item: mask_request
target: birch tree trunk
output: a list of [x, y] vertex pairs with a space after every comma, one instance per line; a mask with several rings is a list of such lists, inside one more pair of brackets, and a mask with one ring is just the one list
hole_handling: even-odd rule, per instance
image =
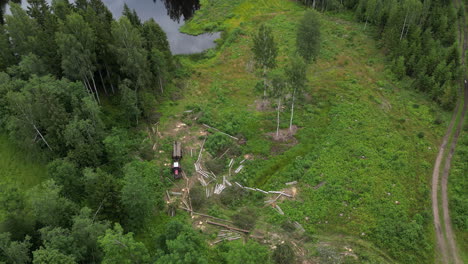
[[94, 88], [99, 105], [100, 104], [100, 100], [97, 88], [95, 82], [94, 78], [92, 73], [90, 72], [91, 79], [93, 83], [94, 87]]
[[266, 75], [266, 68], [264, 65], [263, 70], [263, 74], [264, 90], [264, 95], [263, 93], [264, 100], [266, 99], [267, 95], [267, 90]]
[[86, 76], [85, 74], [84, 76], [85, 80], [93, 98], [96, 103], [99, 104], [95, 95], [92, 87], [87, 77]]
[[280, 118], [280, 114], [281, 102], [281, 98], [282, 97], [278, 98], [278, 102], [277, 115], [277, 126], [276, 137], [278, 140], [279, 136], [279, 132]]
[[292, 131], [292, 126], [294, 111], [294, 107], [295, 99], [296, 87], [293, 92], [292, 101], [291, 113], [290, 122], [289, 130]]
[[93, 96], [94, 97], [92, 92], [87, 85], [85, 80], [83, 77], [82, 82], [83, 84], [86, 89], [86, 90], [88, 93], [89, 94]]
[[162, 95], [164, 92], [162, 82], [162, 80], [160, 76], [159, 77], [159, 83]]
[[400, 42], [402, 40], [405, 27], [406, 27], [406, 23], [408, 15], [408, 13], [406, 13], [403, 27], [402, 28], [400, 38]]
[[108, 68], [107, 64], [105, 64], [106, 71], [107, 75], [107, 77], [109, 80], [111, 87], [113, 95], [114, 94], [115, 94], [114, 86], [113, 86], [112, 82]]
[[32, 123], [33, 126], [36, 131], [42, 139], [43, 141], [50, 150], [52, 151], [52, 149], [42, 134], [38, 129], [34, 123]]
[[104, 89], [106, 95], [108, 95], [108, 94], [105, 83], [104, 82], [103, 77], [101, 71], [102, 70], [98, 70], [98, 71], [102, 85]]

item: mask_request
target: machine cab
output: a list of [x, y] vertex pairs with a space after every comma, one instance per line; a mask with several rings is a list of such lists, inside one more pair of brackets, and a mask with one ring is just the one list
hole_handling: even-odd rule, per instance
[[174, 176], [175, 179], [180, 179], [181, 177], [182, 168], [181, 167], [180, 162], [182, 158], [182, 152], [181, 143], [176, 141], [173, 146], [172, 161], [173, 159], [172, 166], [172, 172]]

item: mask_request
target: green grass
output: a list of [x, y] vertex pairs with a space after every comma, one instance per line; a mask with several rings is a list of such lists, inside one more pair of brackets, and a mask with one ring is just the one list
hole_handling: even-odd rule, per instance
[[18, 149], [5, 134], [0, 134], [0, 179], [1, 183], [12, 183], [21, 188], [26, 189], [35, 186], [45, 179], [47, 174], [45, 164], [29, 154]]
[[[202, 1], [203, 7], [184, 28], [185, 32], [197, 34], [212, 28], [210, 23], [216, 23], [217, 28], [225, 30], [217, 48], [202, 55], [180, 57], [181, 62], [193, 72], [185, 87], [183, 99], [162, 105], [161, 131], [165, 129], [171, 121], [186, 109], [196, 109], [201, 115], [200, 120], [233, 135], [241, 135], [248, 140], [242, 152], [254, 154], [255, 159], [246, 163], [246, 169], [235, 179], [252, 187], [261, 187], [268, 190], [285, 188], [284, 182], [298, 180], [298, 198], [294, 201], [285, 201], [280, 204], [286, 216], [281, 216], [268, 207], [258, 210], [261, 220], [277, 227], [287, 219], [300, 222], [317, 239], [316, 248], [327, 237], [339, 244], [340, 235], [365, 241], [373, 246], [361, 248], [359, 255], [363, 261], [366, 255], [387, 256], [402, 263], [432, 263], [434, 258], [434, 239], [430, 205], [430, 177], [438, 146], [446, 128], [450, 114], [444, 111], [423, 94], [413, 91], [410, 80], [398, 80], [387, 70], [385, 57], [373, 37], [372, 29], [363, 30], [363, 25], [353, 22], [352, 13], [320, 14], [322, 33], [322, 49], [317, 62], [308, 67], [308, 84], [305, 98], [300, 100], [294, 123], [301, 128], [296, 136], [298, 143], [294, 146], [271, 140], [266, 134], [275, 130], [275, 110], [264, 112], [255, 110], [255, 100], [261, 99], [261, 92], [254, 89], [260, 80], [257, 72], [249, 70], [252, 63], [251, 36], [262, 22], [271, 27], [280, 49], [279, 67], [283, 67], [294, 50], [296, 26], [305, 9], [292, 1], [275, 0], [270, 1], [215, 1]], [[263, 203], [264, 196], [254, 195], [243, 205], [252, 206]], [[288, 127], [289, 108], [281, 112], [282, 128]], [[311, 188], [322, 182], [327, 182], [320, 189]], [[229, 14], [224, 20], [216, 10]]]
[[[5, 184], [10, 184], [17, 187], [22, 190], [26, 190], [38, 184], [43, 180], [46, 179], [47, 174], [45, 164], [38, 159], [34, 154], [19, 150], [10, 140], [7, 135], [0, 133], [0, 185]], [[0, 208], [0, 220], [2, 216], [2, 208]]]
[[468, 245], [468, 177], [468, 120], [465, 119], [464, 128], [460, 136], [454, 156], [452, 160], [452, 166], [449, 178], [449, 204], [452, 221], [453, 226], [456, 232], [456, 238], [459, 252], [464, 262], [468, 262], [468, 250], [467, 252]]

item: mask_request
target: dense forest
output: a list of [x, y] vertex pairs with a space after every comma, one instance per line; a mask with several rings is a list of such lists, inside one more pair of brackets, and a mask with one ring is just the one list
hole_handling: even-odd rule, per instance
[[[35, 154], [47, 162], [48, 180], [25, 192], [13, 184], [0, 182], [0, 207], [4, 209], [0, 216], [0, 263], [241, 263], [267, 263], [271, 258], [278, 263], [288, 263], [294, 254], [290, 247], [278, 246], [274, 252], [254, 241], [230, 246], [209, 247], [201, 234], [179, 215], [163, 226], [162, 230], [146, 230], [146, 225], [155, 215], [165, 214], [168, 209], [163, 199], [166, 190], [173, 184], [169, 178], [169, 169], [154, 161], [153, 145], [146, 139], [145, 126], [159, 121], [158, 107], [181, 91], [177, 80], [185, 78], [195, 71], [185, 68], [170, 51], [166, 34], [154, 20], [141, 21], [136, 12], [125, 6], [122, 17], [116, 21], [102, 0], [55, 0], [49, 5], [46, 0], [28, 0], [29, 6], [25, 11], [14, 1], [10, 2], [11, 15], [0, 15], [0, 132], [8, 134], [10, 140], [21, 149]], [[301, 0], [305, 5], [320, 11], [353, 10], [357, 18], [382, 44], [393, 72], [401, 79], [409, 79], [414, 87], [448, 110], [455, 106], [461, 73], [456, 24], [461, 11], [455, 10], [449, 1], [413, 0]], [[297, 48], [299, 56], [291, 57], [281, 73], [274, 70], [278, 51], [270, 28], [263, 25], [254, 33], [252, 48], [262, 79], [259, 85], [264, 97], [275, 98], [277, 117], [276, 136], [279, 136], [281, 104], [291, 96], [292, 104], [289, 129], [293, 126], [294, 102], [306, 85], [306, 63], [314, 64], [320, 48], [320, 32], [318, 19], [311, 10], [300, 21]], [[186, 10], [176, 1], [165, 1], [173, 17], [192, 17], [194, 8]], [[408, 220], [411, 233], [400, 240], [409, 244], [423, 236], [417, 215], [418, 223]], [[148, 241], [137, 237], [144, 232], [150, 232]], [[385, 241], [387, 234], [382, 233], [377, 241]], [[248, 216], [253, 212], [246, 210], [240, 213]], [[214, 144], [224, 144], [222, 138]], [[198, 1], [190, 1], [198, 8]], [[238, 30], [231, 38], [238, 38]]]
[[[100, 0], [80, 1], [71, 4], [67, 1], [54, 1], [50, 7], [45, 0], [30, 0], [27, 11], [10, 2], [11, 14], [6, 16], [0, 28], [0, 106], [0, 126], [19, 147], [47, 157], [50, 179], [27, 193], [20, 192], [15, 186], [1, 184], [2, 194], [1, 207], [6, 209], [1, 226], [0, 261], [11, 263], [53, 263], [117, 263], [113, 260], [133, 259], [149, 260], [148, 252], [141, 243], [133, 241], [133, 234], [125, 234], [119, 224], [114, 225], [110, 222], [119, 222], [127, 230], [138, 231], [151, 208], [161, 208], [162, 183], [155, 176], [161, 170], [149, 161], [151, 147], [137, 130], [131, 130], [143, 119], [147, 122], [154, 120], [157, 104], [169, 87], [177, 68], [170, 52], [165, 33], [153, 19], [142, 23], [136, 13], [125, 6], [123, 17], [116, 22], [107, 8]], [[190, 231], [181, 225], [180, 234], [191, 235]], [[176, 240], [179, 233], [172, 233], [168, 241]], [[103, 104], [107, 105], [111, 112], [103, 114]], [[120, 245], [115, 245], [114, 240], [120, 241]], [[122, 246], [129, 249], [121, 251]]]

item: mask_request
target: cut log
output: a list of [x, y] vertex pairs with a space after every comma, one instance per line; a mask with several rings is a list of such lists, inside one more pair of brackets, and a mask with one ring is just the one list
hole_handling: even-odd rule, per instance
[[284, 215], [284, 213], [281, 208], [277, 205], [275, 207], [280, 214], [283, 215]]
[[246, 230], [234, 227], [229, 226], [219, 223], [208, 221], [206, 222], [209, 224], [214, 225], [226, 228], [227, 229], [233, 230], [248, 234], [249, 233], [251, 232], [248, 230]]
[[184, 211], [190, 212], [196, 215], [199, 215], [205, 217], [211, 218], [217, 220], [226, 222], [230, 223], [234, 223], [232, 221], [224, 219], [219, 218], [204, 214], [195, 212], [194, 211], [187, 208], [181, 207], [181, 209], [186, 210]]
[[237, 174], [243, 169], [244, 165], [240, 165], [235, 171], [236, 175]]
[[213, 127], [206, 125], [208, 124], [204, 124], [202, 125], [208, 128], [212, 129], [218, 132], [227, 136], [236, 140], [240, 140], [239, 139], [235, 137], [221, 131]]

